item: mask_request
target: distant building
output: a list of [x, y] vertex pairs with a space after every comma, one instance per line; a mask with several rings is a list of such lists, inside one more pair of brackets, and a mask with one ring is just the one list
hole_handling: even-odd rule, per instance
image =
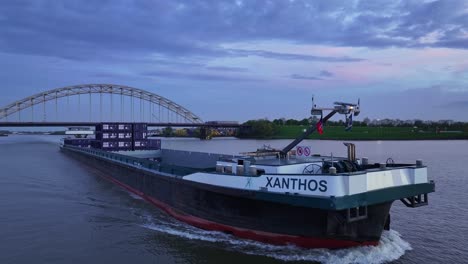
[[454, 120], [440, 120], [436, 122], [439, 124], [445, 124], [450, 125], [454, 124]]

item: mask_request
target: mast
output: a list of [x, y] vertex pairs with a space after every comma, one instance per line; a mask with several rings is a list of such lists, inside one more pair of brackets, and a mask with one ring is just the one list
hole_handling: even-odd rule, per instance
[[[357, 104], [346, 103], [342, 102], [334, 102], [334, 108], [317, 108], [314, 103], [314, 99], [312, 96], [312, 104], [311, 115], [318, 115], [322, 116], [324, 111], [331, 111], [323, 118], [321, 118], [322, 126], [332, 117], [336, 114], [345, 114], [343, 115], [354, 114], [354, 116], [359, 115], [360, 111], [360, 99]], [[315, 123], [293, 141], [280, 151], [282, 157], [286, 156], [286, 154], [299, 144], [303, 140], [313, 133], [317, 128], [317, 123]]]

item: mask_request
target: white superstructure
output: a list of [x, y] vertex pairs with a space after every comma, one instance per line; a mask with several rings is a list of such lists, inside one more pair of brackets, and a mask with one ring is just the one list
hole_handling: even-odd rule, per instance
[[[217, 171], [212, 173], [199, 172], [185, 176], [184, 179], [196, 182], [209, 184], [217, 186], [247, 190], [258, 190], [286, 194], [311, 196], [338, 197], [368, 192], [387, 188], [428, 182], [426, 167], [421, 165], [395, 165], [391, 164], [379, 165], [362, 165], [359, 160], [354, 164], [360, 168], [355, 168], [353, 172], [330, 173], [331, 157], [314, 157], [306, 160], [302, 159], [291, 159], [287, 160], [275, 159], [252, 160], [244, 159], [223, 160], [217, 162]], [[343, 162], [345, 158], [336, 158], [333, 162], [337, 166], [339, 162]]]

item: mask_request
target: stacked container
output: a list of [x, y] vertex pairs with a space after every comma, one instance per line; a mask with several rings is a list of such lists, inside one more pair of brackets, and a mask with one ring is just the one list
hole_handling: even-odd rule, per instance
[[147, 139], [148, 131], [146, 123], [137, 123], [133, 124], [129, 123], [102, 123], [96, 126], [96, 140], [90, 140], [88, 143], [91, 147], [108, 151], [119, 151], [142, 150], [159, 150], [161, 147], [161, 139]]
[[132, 124], [128, 123], [103, 123], [96, 126], [96, 140], [92, 142], [92, 147], [101, 149], [109, 151], [127, 151], [132, 150], [133, 128]]
[[120, 141], [107, 141], [95, 140], [91, 142], [91, 147], [99, 149], [101, 149], [109, 151], [128, 151], [132, 149], [132, 145], [130, 141], [126, 142]]
[[148, 145], [147, 132], [148, 134], [147, 128], [147, 124], [145, 123], [136, 123], [134, 124], [133, 125], [133, 138], [132, 145], [133, 149], [131, 150], [146, 150]]
[[157, 150], [161, 149], [161, 140], [159, 139], [148, 139], [148, 143], [147, 148], [149, 150]]

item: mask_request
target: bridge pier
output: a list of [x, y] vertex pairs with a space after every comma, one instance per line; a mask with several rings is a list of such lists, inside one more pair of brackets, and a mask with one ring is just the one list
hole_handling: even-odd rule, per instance
[[200, 130], [199, 138], [203, 140], [207, 140], [211, 139], [211, 129], [207, 127], [201, 127]]

